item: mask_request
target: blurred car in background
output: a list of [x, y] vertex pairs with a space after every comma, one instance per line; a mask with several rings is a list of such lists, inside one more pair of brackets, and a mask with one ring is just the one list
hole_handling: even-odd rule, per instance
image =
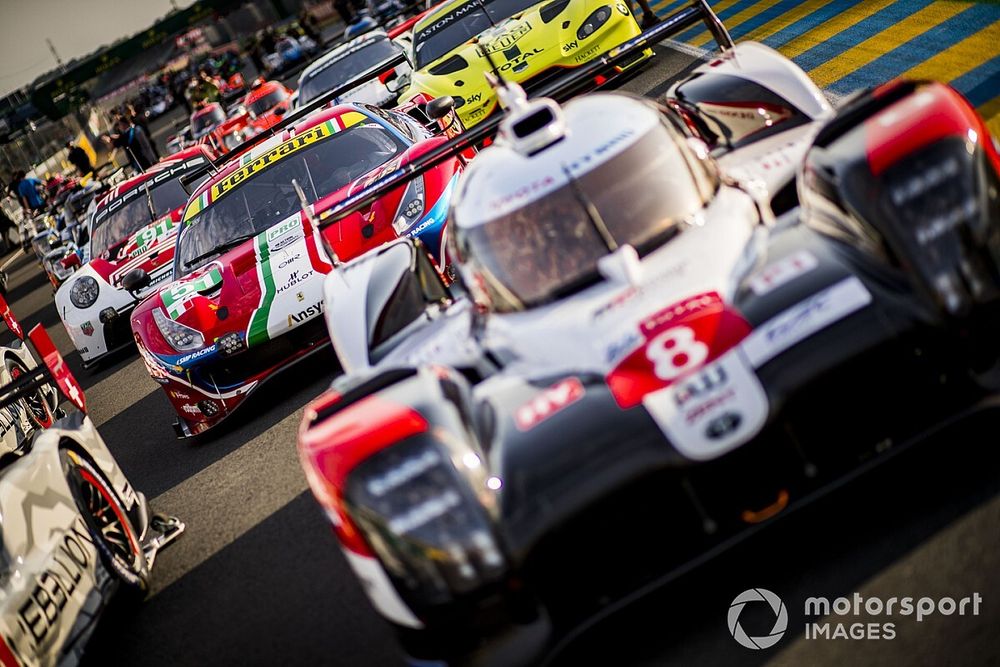
[[[403, 53], [402, 47], [392, 41], [384, 30], [374, 30], [337, 47], [318, 58], [303, 71], [298, 80], [298, 106], [305, 106], [325, 92], [332, 90], [354, 78], [378, 67]], [[398, 91], [405, 87], [408, 82], [411, 71], [409, 64], [404, 62], [338, 97], [333, 103], [360, 102], [384, 107], [394, 104], [399, 95]]]
[[304, 63], [318, 48], [317, 43], [307, 36], [298, 37], [287, 35], [275, 41], [275, 48], [273, 52], [264, 54], [263, 59], [266, 75], [271, 76], [282, 73]]
[[190, 133], [192, 141], [198, 141], [204, 137], [214, 129], [227, 120], [227, 116], [221, 104], [217, 102], [203, 105], [192, 113], [190, 119]]
[[279, 122], [281, 118], [290, 108], [292, 91], [278, 81], [263, 81], [257, 80], [244, 99], [242, 106], [255, 133], [268, 129]]

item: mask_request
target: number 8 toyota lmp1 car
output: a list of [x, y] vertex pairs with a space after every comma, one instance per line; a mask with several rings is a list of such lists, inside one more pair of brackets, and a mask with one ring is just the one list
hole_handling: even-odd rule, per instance
[[[450, 220], [458, 289], [444, 287], [405, 239], [344, 265], [327, 277], [328, 326], [346, 375], [306, 410], [298, 448], [308, 481], [376, 608], [396, 626], [406, 651], [416, 659], [507, 665], [534, 662], [572, 629], [687, 567], [934, 431], [997, 404], [1000, 319], [1000, 155], [982, 120], [960, 95], [941, 84], [897, 82], [876, 89], [813, 121], [803, 109], [819, 92], [789, 61], [759, 45], [745, 42], [674, 84], [664, 105], [621, 94], [593, 94], [559, 105], [547, 98], [527, 102], [511, 84], [498, 88], [507, 111], [494, 145], [481, 152], [461, 177]], [[740, 115], [719, 113], [746, 105], [724, 94], [736, 83], [763, 110], [754, 132]], [[624, 49], [640, 48], [708, 8], [696, 3]], [[761, 174], [789, 161], [798, 170], [791, 193], [778, 182], [764, 189]], [[404, 335], [372, 338], [368, 332], [390, 312]]]
[[[177, 427], [180, 438], [202, 433], [232, 413], [255, 388], [277, 372], [327, 343], [322, 323], [322, 279], [337, 259], [348, 259], [403, 235], [421, 239], [443, 261], [442, 246], [447, 205], [463, 160], [456, 157], [406, 186], [387, 194], [362, 214], [331, 227], [321, 240], [317, 227], [327, 210], [350, 194], [445, 141], [408, 115], [365, 105], [341, 105], [313, 115], [253, 148], [215, 174], [194, 193], [185, 210], [175, 257], [174, 281], [143, 301], [132, 314], [132, 329], [141, 354], [153, 379], [161, 383], [178, 415]], [[328, 256], [324, 243], [334, 252]]]
[[[32, 329], [28, 337], [45, 363], [39, 367], [24, 344], [23, 330], [0, 296], [0, 314], [19, 339], [13, 348], [0, 348], [8, 362], [12, 353], [18, 360], [19, 374], [4, 375], [0, 391], [0, 428], [3, 432], [3, 450], [0, 454], [0, 626], [0, 663], [5, 667], [39, 667], [77, 663], [106, 603], [121, 589], [138, 596], [145, 594], [157, 552], [181, 535], [185, 525], [175, 518], [152, 514], [144, 496], [132, 488], [85, 412], [84, 394], [41, 324]], [[56, 409], [56, 389], [79, 410], [67, 415]], [[49, 415], [44, 421], [32, 416], [30, 431], [21, 431], [15, 422], [25, 413]], [[8, 435], [16, 431], [21, 438], [15, 444]]]

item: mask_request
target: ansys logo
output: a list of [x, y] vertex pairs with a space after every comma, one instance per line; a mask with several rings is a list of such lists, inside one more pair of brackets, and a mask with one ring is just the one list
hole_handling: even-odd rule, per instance
[[[786, 631], [788, 624], [788, 616], [786, 608], [781, 599], [774, 593], [766, 589], [757, 588], [747, 590], [739, 594], [732, 602], [728, 614], [728, 625], [730, 633], [737, 642], [746, 648], [756, 650], [770, 648], [778, 642]], [[775, 616], [775, 623], [767, 635], [753, 637], [748, 635], [739, 622], [740, 616], [745, 606], [752, 602], [764, 602], [769, 605]]]

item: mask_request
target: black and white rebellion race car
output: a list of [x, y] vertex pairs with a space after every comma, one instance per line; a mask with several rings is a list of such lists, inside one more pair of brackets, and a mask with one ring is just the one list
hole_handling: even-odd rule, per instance
[[[458, 184], [450, 218], [450, 255], [460, 277], [447, 286], [417, 243], [402, 239], [335, 268], [325, 281], [328, 327], [345, 374], [306, 410], [298, 450], [311, 489], [331, 520], [347, 558], [379, 612], [396, 626], [406, 652], [415, 659], [507, 665], [534, 662], [579, 623], [678, 571], [928, 435], [988, 408], [1000, 388], [1000, 152], [981, 119], [960, 95], [942, 84], [895, 81], [851, 99], [834, 114], [816, 98], [818, 91], [794, 65], [760, 45], [733, 46], [674, 85], [663, 103], [612, 93], [591, 94], [560, 105], [547, 98], [528, 100], [511, 84], [497, 87], [506, 111], [495, 142], [474, 158]], [[696, 2], [603, 60], [606, 65], [708, 15], [705, 3]], [[402, 172], [352, 202], [356, 206], [411, 175]]]
[[[175, 518], [152, 514], [144, 496], [132, 487], [85, 412], [85, 396], [41, 324], [32, 329], [28, 337], [44, 364], [38, 365], [26, 346], [22, 328], [0, 296], [0, 313], [18, 339], [11, 348], [0, 348], [6, 364], [0, 387], [0, 428], [4, 443], [0, 456], [0, 665], [7, 667], [40, 667], [77, 663], [105, 605], [121, 588], [140, 598], [148, 589], [150, 572], [157, 553], [184, 531], [184, 524]], [[58, 407], [57, 389], [76, 409], [66, 416]]]

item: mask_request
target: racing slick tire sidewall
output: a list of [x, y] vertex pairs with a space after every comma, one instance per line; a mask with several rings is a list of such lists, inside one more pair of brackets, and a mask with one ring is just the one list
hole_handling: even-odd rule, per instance
[[[93, 538], [94, 544], [106, 569], [117, 579], [128, 597], [142, 599], [149, 590], [149, 574], [138, 533], [132, 524], [117, 494], [101, 473], [87, 459], [71, 449], [60, 449], [60, 455], [65, 475], [82, 516]], [[114, 546], [106, 540], [95, 516], [90, 508], [86, 495], [89, 486], [90, 493], [99, 492], [98, 502], [104, 501], [105, 509], [111, 510], [126, 536], [130, 552], [127, 557], [122, 549]]]
[[[20, 402], [32, 427], [38, 430], [43, 430], [51, 426], [55, 419], [47, 399], [40, 388], [30, 397], [23, 398]], [[5, 360], [5, 366], [12, 379], [16, 381], [20, 377], [28, 373], [27, 367], [18, 359], [8, 355]], [[34, 401], [38, 405], [33, 405]]]

